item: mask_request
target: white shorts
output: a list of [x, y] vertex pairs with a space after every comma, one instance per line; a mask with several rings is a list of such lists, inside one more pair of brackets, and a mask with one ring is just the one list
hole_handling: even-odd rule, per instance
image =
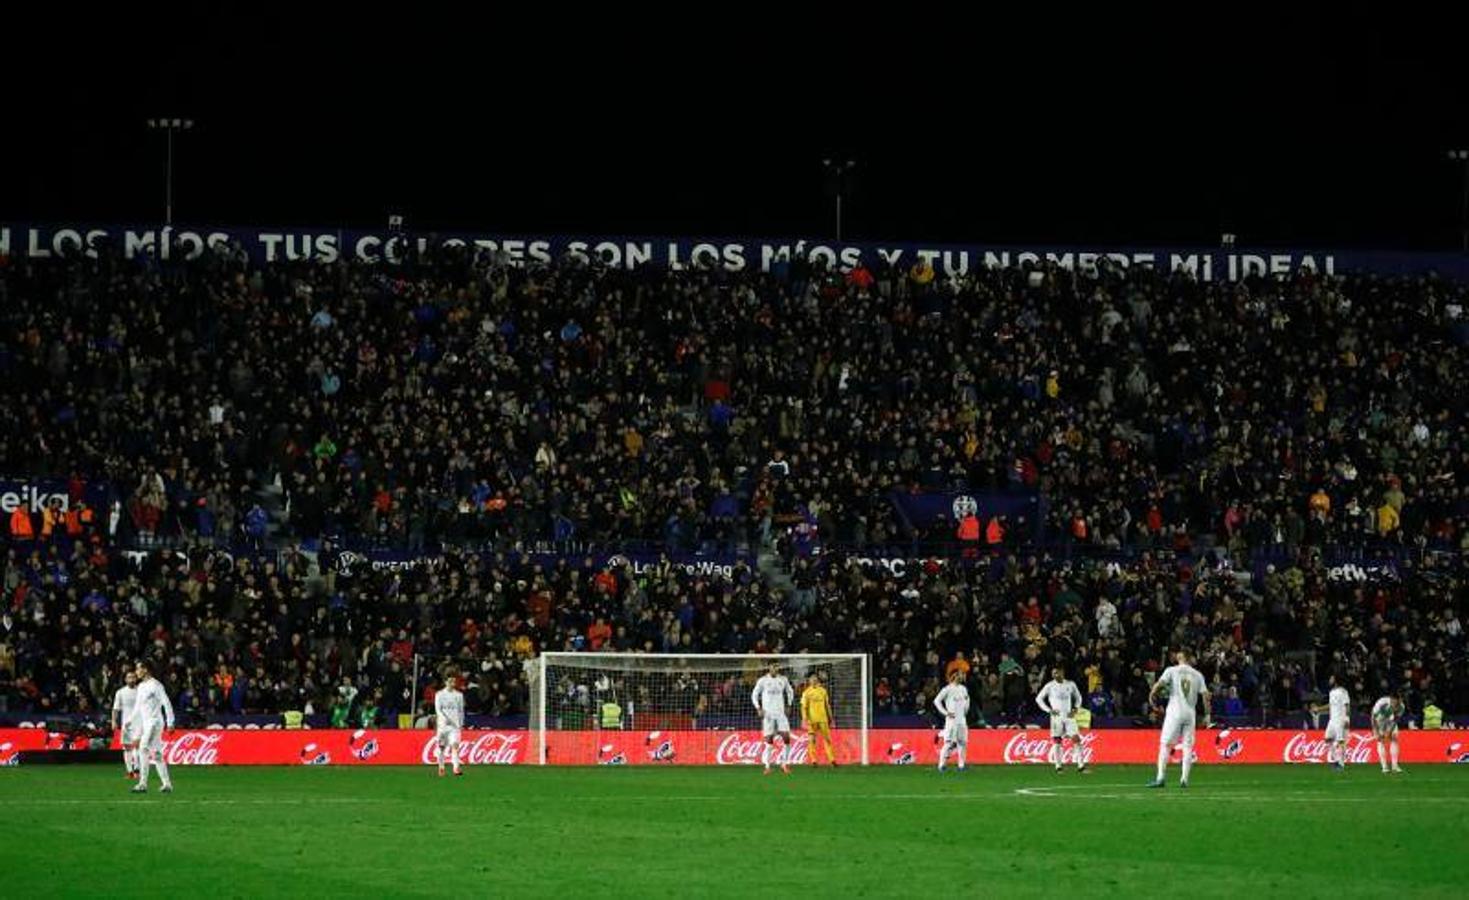
[[1194, 746], [1195, 740], [1196, 717], [1191, 714], [1183, 715], [1168, 712], [1165, 717], [1160, 739], [1161, 743], [1170, 747], [1181, 741], [1189, 750]]
[[120, 729], [120, 742], [124, 745], [130, 745], [137, 743], [136, 730], [133, 726], [125, 726]]
[[947, 719], [943, 731], [943, 740], [947, 743], [967, 746], [969, 727], [962, 718]]
[[762, 718], [762, 735], [767, 738], [777, 734], [789, 734], [791, 730], [786, 712], [765, 713]]
[[1339, 742], [1348, 740], [1350, 731], [1350, 724], [1348, 719], [1330, 719], [1325, 730], [1325, 740], [1329, 742]]
[[164, 743], [162, 737], [163, 723], [147, 723], [137, 726], [135, 730], [138, 748], [144, 752], [155, 751], [162, 751]]
[[1052, 715], [1050, 721], [1050, 734], [1053, 739], [1079, 737], [1079, 728], [1075, 719], [1068, 716]]
[[461, 738], [461, 730], [457, 728], [442, 728], [437, 731], [437, 744], [442, 751], [459, 745]]
[[1398, 724], [1396, 720], [1380, 721], [1374, 719], [1373, 724], [1374, 736], [1380, 739], [1393, 739], [1397, 737], [1398, 730]]

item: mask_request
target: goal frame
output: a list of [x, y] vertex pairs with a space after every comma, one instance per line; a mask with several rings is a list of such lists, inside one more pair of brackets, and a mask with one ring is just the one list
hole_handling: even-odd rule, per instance
[[864, 653], [723, 653], [652, 653], [630, 652], [576, 652], [555, 651], [540, 653], [535, 659], [537, 720], [533, 724], [536, 731], [536, 765], [547, 765], [547, 667], [560, 659], [588, 660], [598, 658], [618, 660], [655, 659], [721, 660], [733, 661], [753, 659], [774, 660], [801, 659], [835, 661], [858, 661], [860, 665], [860, 731], [861, 765], [866, 766], [870, 764], [869, 736], [871, 724], [872, 685], [870, 675], [870, 654]]

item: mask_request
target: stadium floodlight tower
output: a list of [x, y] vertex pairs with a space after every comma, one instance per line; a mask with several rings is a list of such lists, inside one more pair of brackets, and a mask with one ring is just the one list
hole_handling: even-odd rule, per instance
[[781, 762], [826, 761], [824, 751], [818, 756], [801, 715], [801, 694], [813, 677], [828, 693], [832, 743], [838, 764], [868, 764], [871, 705], [870, 659], [863, 653], [786, 654], [675, 654], [584, 652], [549, 652], [527, 662], [532, 761], [541, 764], [756, 764], [763, 754], [762, 719], [751, 698], [756, 681], [773, 664], [794, 688], [789, 717], [792, 746], [780, 751]]
[[1469, 149], [1456, 149], [1447, 151], [1448, 160], [1461, 164], [1462, 172], [1460, 220], [1461, 244], [1461, 252], [1469, 253]]
[[835, 194], [835, 238], [838, 243], [842, 240], [843, 210], [843, 195], [850, 186], [853, 171], [857, 165], [857, 160], [835, 160], [827, 158], [822, 160], [823, 167], [827, 173], [829, 188]]
[[165, 192], [165, 224], [171, 226], [173, 222], [173, 141], [175, 132], [191, 130], [195, 124], [193, 119], [183, 118], [151, 118], [147, 120], [147, 125], [150, 130], [162, 130], [166, 137]]

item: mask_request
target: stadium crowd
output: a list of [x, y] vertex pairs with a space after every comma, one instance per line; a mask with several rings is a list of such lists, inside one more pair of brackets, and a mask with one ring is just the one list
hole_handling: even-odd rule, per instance
[[[1315, 551], [1327, 546], [1404, 549], [1424, 559], [1469, 548], [1466, 289], [1440, 280], [1316, 276], [1212, 284], [1149, 269], [986, 269], [951, 278], [927, 265], [832, 272], [796, 259], [763, 274], [711, 270], [626, 272], [571, 258], [539, 268], [438, 248], [388, 270], [340, 262], [257, 266], [229, 248], [190, 262], [7, 259], [0, 266], [0, 399], [13, 414], [0, 435], [0, 474], [115, 485], [117, 509], [15, 510], [6, 517], [5, 609], [0, 621], [0, 701], [15, 710], [85, 710], [105, 701], [120, 658], [156, 656], [189, 710], [329, 710], [345, 724], [406, 709], [413, 652], [473, 658], [472, 709], [497, 714], [524, 709], [523, 660], [542, 647], [865, 650], [874, 653], [882, 711], [917, 713], [949, 666], [966, 666], [986, 721], [1016, 717], [1051, 659], [1071, 665], [1098, 711], [1141, 716], [1148, 678], [1169, 642], [1200, 647], [1224, 712], [1296, 711], [1338, 670], [1353, 678], [1359, 702], [1391, 686], [1465, 710], [1462, 561], [1380, 585], [1330, 581]], [[514, 550], [533, 541], [648, 542], [669, 550], [765, 545], [791, 527], [831, 548], [954, 539], [954, 522], [910, 523], [895, 511], [891, 492], [1034, 491], [1047, 500], [1042, 522], [992, 521], [976, 542], [1001, 562], [970, 569], [956, 556], [899, 580], [831, 555], [795, 559], [793, 594], [742, 564], [731, 579], [689, 575], [674, 564], [639, 578], [570, 560], [538, 571]], [[1215, 546], [1240, 564], [1266, 551], [1284, 562], [1256, 585], [1174, 562], [1174, 553]], [[341, 571], [331, 547], [395, 546], [443, 560], [411, 571]], [[1111, 572], [1032, 556], [1055, 547], [1130, 550], [1139, 562]], [[287, 543], [282, 556], [216, 555], [210, 548]], [[280, 482], [286, 515], [260, 508], [266, 488]]]

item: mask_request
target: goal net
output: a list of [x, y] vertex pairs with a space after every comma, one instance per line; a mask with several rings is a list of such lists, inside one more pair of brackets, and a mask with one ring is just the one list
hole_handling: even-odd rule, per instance
[[775, 758], [789, 763], [826, 762], [824, 749], [818, 750], [801, 715], [801, 695], [814, 673], [828, 694], [832, 721], [832, 742], [838, 764], [867, 764], [870, 693], [867, 658], [864, 654], [753, 655], [705, 654], [546, 653], [535, 660], [530, 671], [530, 722], [533, 759], [543, 764], [585, 765], [662, 764], [759, 764], [763, 750], [762, 723], [752, 699], [754, 684], [772, 662], [790, 680], [795, 696], [788, 711], [793, 743]]

